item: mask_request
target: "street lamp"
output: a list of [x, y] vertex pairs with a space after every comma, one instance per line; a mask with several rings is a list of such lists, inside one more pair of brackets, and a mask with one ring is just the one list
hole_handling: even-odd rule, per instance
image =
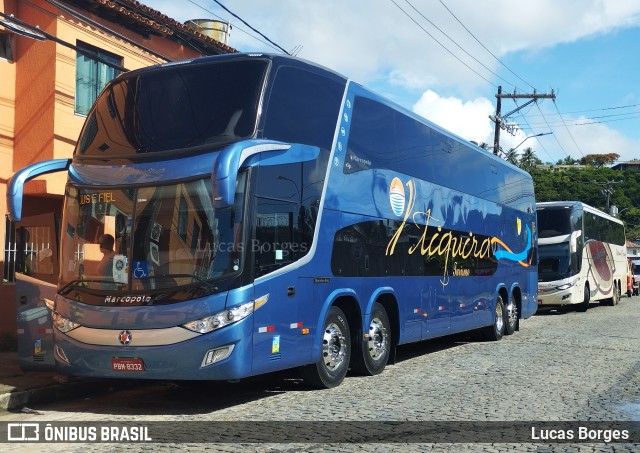
[[520, 146], [527, 140], [531, 138], [547, 135], [553, 134], [553, 132], [544, 132], [546, 133], [541, 133], [534, 135], [528, 136], [523, 140], [516, 146], [511, 149], [514, 150], [518, 148]]
[[621, 209], [623, 210], [618, 210], [617, 206], [613, 205], [612, 205], [610, 209], [610, 214], [615, 217], [619, 217], [620, 214], [625, 211], [629, 209], [630, 209], [630, 207], [626, 208]]

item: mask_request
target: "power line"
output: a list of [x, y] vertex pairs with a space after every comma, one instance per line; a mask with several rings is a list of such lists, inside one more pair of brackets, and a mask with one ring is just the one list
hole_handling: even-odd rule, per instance
[[[172, 26], [168, 21], [162, 24], [174, 33], [174, 36], [179, 39], [192, 49], [199, 53], [206, 55], [211, 54], [211, 52], [207, 50], [207, 47], [198, 42], [194, 43], [193, 41], [194, 37], [191, 33]], [[137, 2], [135, 4], [127, 3], [129, 2], [124, 3], [120, 0], [111, 0], [117, 4], [119, 4], [124, 8], [130, 8], [134, 10], [142, 16], [152, 20], [156, 20], [156, 18], [149, 15], [147, 11], [141, 7], [141, 4]], [[220, 47], [216, 46], [220, 49]]]
[[[574, 114], [585, 113], [600, 111], [604, 111], [622, 109], [639, 107], [640, 104], [632, 104], [630, 105], [607, 107], [598, 108], [582, 110], [563, 112], [562, 115]], [[537, 114], [532, 114], [528, 116], [542, 116]], [[623, 115], [623, 113], [618, 115]]]
[[[265, 45], [274, 49], [279, 50], [279, 49], [268, 42], [259, 38], [243, 29], [235, 25], [234, 26], [234, 30], [236, 30], [247, 35], [248, 36], [260, 42]], [[187, 0], [191, 3], [204, 11], [221, 20], [222, 22], [227, 20], [212, 11], [206, 8], [192, 0]]]
[[491, 85], [497, 88], [495, 84], [483, 76], [478, 72], [462, 60], [430, 33], [409, 14], [396, 3], [395, 0], [389, 0], [424, 32], [430, 37], [438, 44], [447, 52], [462, 64], [478, 76]]
[[12, 15], [8, 15], [4, 13], [0, 12], [0, 17], [7, 19], [7, 22], [16, 24], [25, 28], [36, 35], [39, 35], [43, 38], [57, 43], [100, 62], [121, 72], [128, 72], [128, 69], [118, 64], [109, 61], [103, 58], [98, 54], [87, 49], [79, 47], [46, 32], [38, 27], [16, 18]]
[[[567, 156], [571, 156], [570, 155], [564, 148], [558, 139], [556, 135], [554, 133], [554, 137], [558, 145]], [[552, 129], [546, 118], [546, 117], [540, 108], [536, 103], [536, 105], [540, 113], [545, 121], [545, 123], [549, 129]], [[581, 155], [584, 157], [584, 155], [581, 150], [576, 143], [576, 146]], [[575, 139], [574, 142], [575, 144]]]
[[[598, 124], [602, 123], [611, 122], [621, 121], [640, 118], [640, 112], [635, 111], [622, 114], [610, 115], [604, 115], [600, 116], [583, 118], [574, 120], [574, 122], [566, 124], [571, 127], [582, 126], [592, 124]], [[549, 124], [554, 125], [563, 125], [562, 121], [553, 121]], [[534, 125], [539, 126], [545, 123], [531, 123]], [[611, 119], [602, 119], [604, 118], [609, 118]], [[610, 118], [615, 116], [616, 118]]]
[[408, 5], [425, 20], [430, 24], [437, 30], [447, 38], [463, 52], [479, 64], [489, 72], [501, 80], [511, 85], [516, 88], [514, 84], [503, 78], [499, 75], [493, 71], [483, 63], [467, 51], [445, 32], [418, 10], [409, 0], [405, 0]]
[[485, 50], [497, 61], [505, 68], [520, 80], [534, 90], [536, 90], [534, 86], [529, 83], [517, 74], [507, 66], [494, 54], [474, 35], [446, 5], [442, 0], [439, 0], [443, 6], [454, 18]]
[[257, 33], [265, 39], [274, 46], [281, 50], [284, 54], [289, 55], [289, 53], [283, 48], [274, 42], [265, 35], [255, 28], [249, 24], [243, 19], [231, 11], [218, 0], [212, 0], [216, 3], [222, 8], [234, 17], [239, 20], [248, 27], [252, 30]]
[[567, 126], [567, 125], [562, 115], [559, 110], [556, 102], [554, 98], [553, 103], [557, 112], [561, 119], [564, 126], [573, 142], [580, 153], [584, 156], [584, 154], [581, 150], [571, 132]]

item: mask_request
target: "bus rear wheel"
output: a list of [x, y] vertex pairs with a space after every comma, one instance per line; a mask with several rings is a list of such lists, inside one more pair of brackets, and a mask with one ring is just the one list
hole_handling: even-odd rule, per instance
[[487, 340], [492, 341], [499, 341], [505, 333], [505, 309], [502, 297], [499, 294], [496, 299], [494, 311], [494, 317], [493, 324], [489, 326], [484, 329], [484, 336]]
[[514, 300], [511, 300], [509, 304], [507, 305], [506, 310], [506, 319], [504, 335], [512, 335], [515, 331], [517, 326], [518, 320], [518, 314], [517, 305]]
[[301, 370], [302, 377], [309, 386], [320, 389], [326, 389], [336, 387], [342, 382], [348, 371], [351, 354], [351, 340], [349, 328], [344, 312], [340, 308], [333, 306], [330, 309], [326, 318], [322, 335], [322, 348], [320, 360], [314, 364], [304, 366]]
[[613, 293], [613, 297], [611, 298], [610, 303], [611, 306], [615, 306], [619, 303], [621, 296], [621, 291], [620, 286], [615, 283], [614, 284]]
[[385, 368], [389, 358], [391, 349], [391, 329], [388, 316], [383, 306], [376, 302], [371, 315], [371, 319], [368, 330], [368, 341], [358, 340], [359, 348], [359, 353], [354, 356], [353, 370], [359, 374], [372, 376], [381, 373]]

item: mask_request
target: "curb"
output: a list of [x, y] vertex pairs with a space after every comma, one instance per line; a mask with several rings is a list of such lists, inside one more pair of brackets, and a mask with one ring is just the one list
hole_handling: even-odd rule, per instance
[[97, 387], [95, 381], [83, 381], [79, 382], [75, 382], [59, 384], [54, 384], [49, 386], [24, 390], [20, 391], [11, 392], [0, 395], [0, 411], [13, 411], [18, 410], [28, 405], [51, 402], [66, 398], [71, 398], [87, 396], [100, 391]]

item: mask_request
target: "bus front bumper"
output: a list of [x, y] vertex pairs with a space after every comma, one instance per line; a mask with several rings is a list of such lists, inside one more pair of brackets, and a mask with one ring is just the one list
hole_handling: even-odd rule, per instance
[[252, 360], [252, 316], [233, 325], [174, 344], [138, 347], [127, 345], [119, 347], [87, 344], [76, 340], [54, 328], [54, 346], [57, 369], [60, 373], [73, 376], [110, 378], [179, 380], [233, 380], [251, 376]]
[[577, 304], [582, 302], [582, 298], [576, 297], [575, 293], [575, 289], [573, 286], [566, 288], [563, 285], [559, 286], [539, 286], [538, 291], [538, 306], [559, 306], [564, 305]]

